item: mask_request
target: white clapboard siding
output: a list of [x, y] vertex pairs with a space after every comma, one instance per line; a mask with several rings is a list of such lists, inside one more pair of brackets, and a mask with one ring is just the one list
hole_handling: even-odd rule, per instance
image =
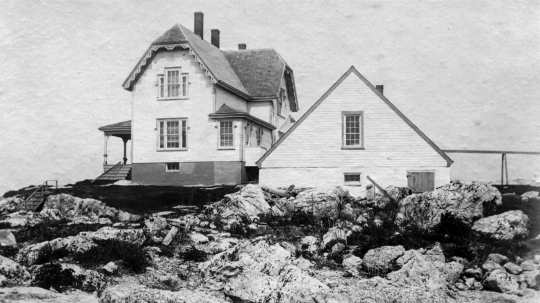
[[[262, 169], [284, 167], [290, 168], [325, 167], [434, 167], [447, 167], [447, 161], [431, 146], [366, 84], [353, 71], [320, 103], [318, 107], [305, 118], [280, 144], [259, 163]], [[342, 111], [364, 111], [364, 144], [365, 150], [342, 150]]]
[[[240, 161], [242, 145], [242, 121], [235, 118], [234, 129], [235, 150], [218, 150], [218, 133], [217, 122], [209, 118], [209, 114], [214, 112], [214, 87], [209, 78], [189, 53], [189, 51], [175, 51], [161, 52], [152, 60], [152, 64], [146, 69], [134, 88], [133, 93], [132, 139], [133, 157], [133, 163], [182, 162], [213, 161]], [[189, 128], [187, 132], [187, 151], [157, 151], [157, 128], [156, 120], [164, 118], [187, 118], [187, 124]], [[189, 90], [187, 99], [164, 101], [157, 101], [157, 74], [162, 74], [165, 67], [181, 67], [183, 73], [189, 73]]]
[[216, 87], [216, 111], [223, 105], [225, 104], [230, 107], [239, 111], [246, 112], [248, 112], [247, 101], [219, 87]]

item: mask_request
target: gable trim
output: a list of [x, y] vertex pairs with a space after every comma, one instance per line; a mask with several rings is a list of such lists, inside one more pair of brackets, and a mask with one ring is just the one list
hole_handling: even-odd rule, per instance
[[195, 62], [199, 63], [202, 70], [206, 72], [204, 73], [211, 78], [212, 83], [217, 84], [218, 82], [216, 78], [208, 68], [189, 44], [190, 43], [184, 43], [180, 44], [173, 44], [151, 45], [143, 56], [128, 76], [122, 85], [127, 91], [132, 91], [133, 87], [132, 86], [148, 66], [147, 65], [147, 61], [152, 59], [162, 47], [169, 51], [175, 48], [179, 47], [183, 47], [183, 49], [189, 49], [189, 54], [195, 58]]
[[364, 77], [358, 72], [354, 66], [351, 66], [348, 71], [344, 73], [317, 102], [313, 104], [309, 110], [273, 145], [256, 163], [260, 168], [262, 162], [299, 126], [337, 87], [353, 72], [363, 82], [378, 96], [405, 122], [438, 153], [447, 161], [447, 167], [450, 167], [454, 161], [450, 158], [421, 131], [382, 94]]

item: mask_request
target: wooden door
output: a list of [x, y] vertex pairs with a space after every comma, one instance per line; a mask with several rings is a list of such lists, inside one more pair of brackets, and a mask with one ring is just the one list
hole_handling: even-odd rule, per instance
[[419, 193], [427, 191], [432, 191], [435, 189], [434, 182], [434, 172], [407, 172], [408, 183], [408, 187], [412, 189], [413, 193]]

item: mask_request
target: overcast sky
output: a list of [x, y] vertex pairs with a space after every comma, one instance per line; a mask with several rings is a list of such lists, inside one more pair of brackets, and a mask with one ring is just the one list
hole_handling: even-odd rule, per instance
[[[63, 184], [97, 177], [102, 170], [103, 136], [97, 127], [130, 119], [130, 93], [121, 88], [121, 84], [153, 40], [177, 23], [193, 29], [193, 12], [204, 12], [205, 39], [209, 40], [211, 28], [221, 29], [221, 49], [235, 49], [238, 43], [246, 43], [248, 48], [275, 48], [294, 70], [301, 115], [353, 64], [373, 84], [384, 84], [386, 96], [442, 149], [540, 150], [540, 1], [317, 1], [10, 1], [0, 0], [0, 127], [0, 192], [56, 178]], [[500, 156], [463, 156], [449, 154], [456, 162], [452, 167], [452, 178], [497, 180], [500, 175]], [[510, 178], [532, 179], [540, 174], [540, 156], [509, 156]], [[118, 162], [122, 156], [122, 140], [113, 137], [109, 142], [111, 162]]]

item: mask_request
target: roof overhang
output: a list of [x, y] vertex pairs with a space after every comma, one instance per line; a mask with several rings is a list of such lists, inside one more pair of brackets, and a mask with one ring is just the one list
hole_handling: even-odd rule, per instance
[[114, 136], [124, 138], [124, 137], [129, 138], [131, 137], [131, 120], [127, 120], [129, 121], [125, 121], [109, 125], [103, 126], [98, 128], [98, 130], [103, 131], [105, 135], [110, 136]]
[[237, 113], [215, 113], [209, 114], [209, 117], [213, 119], [225, 119], [238, 118], [242, 118], [247, 120], [261, 125], [271, 130], [275, 130], [276, 128], [275, 126], [270, 123], [253, 116], [243, 112], [239, 112]]

